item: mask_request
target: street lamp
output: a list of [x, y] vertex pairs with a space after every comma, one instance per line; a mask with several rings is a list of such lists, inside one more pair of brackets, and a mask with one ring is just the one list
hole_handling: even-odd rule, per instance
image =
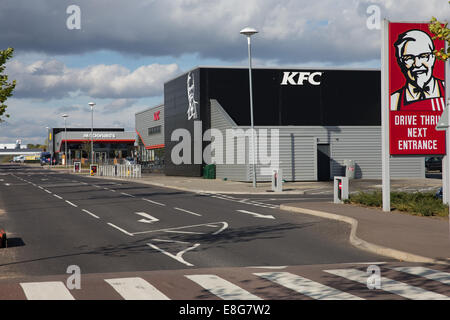
[[52, 153], [50, 153], [49, 146], [50, 143], [49, 138], [49, 129], [51, 128], [47, 127], [46, 126], [47, 131], [46, 136], [47, 134], [47, 139], [46, 137], [47, 143], [47, 152], [49, 152], [51, 156], [50, 157], [50, 162], [49, 167], [51, 167], [52, 163]]
[[250, 37], [259, 32], [252, 28], [247, 27], [241, 30], [240, 34], [247, 36], [248, 48], [249, 70], [249, 80], [250, 102], [250, 109], [251, 123], [252, 139], [253, 161], [253, 187], [256, 188], [256, 149], [254, 130], [253, 108], [253, 104], [252, 81], [252, 71], [251, 48], [251, 42]]
[[93, 102], [90, 102], [88, 103], [91, 109], [91, 164], [95, 163], [94, 162], [93, 139], [93, 111], [95, 105], [97, 105]]
[[47, 139], [46, 137], [47, 143], [47, 152], [49, 152], [49, 133], [48, 135], [49, 131], [49, 127], [46, 127], [47, 131], [46, 136], [47, 134]]
[[64, 138], [65, 142], [65, 154], [64, 152], [65, 160], [65, 164], [66, 168], [68, 166], [67, 163], [67, 138], [66, 123], [66, 119], [68, 116], [67, 114], [63, 114], [62, 116], [64, 119], [65, 136]]

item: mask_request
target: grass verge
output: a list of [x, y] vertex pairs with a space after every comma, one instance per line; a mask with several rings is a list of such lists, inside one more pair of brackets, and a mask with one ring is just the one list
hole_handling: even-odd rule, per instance
[[[423, 216], [434, 216], [447, 217], [449, 208], [448, 205], [444, 205], [441, 199], [435, 198], [435, 193], [431, 192], [422, 193], [422, 192], [411, 193], [403, 192], [391, 192], [391, 209], [409, 213], [411, 214]], [[345, 201], [346, 203], [363, 205], [370, 207], [382, 207], [382, 191], [375, 191], [373, 192], [360, 192], [356, 194], [351, 194], [349, 199]]]

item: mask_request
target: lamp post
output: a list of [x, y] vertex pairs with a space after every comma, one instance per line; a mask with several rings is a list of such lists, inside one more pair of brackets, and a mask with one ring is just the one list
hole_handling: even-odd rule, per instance
[[49, 138], [48, 137], [49, 127], [46, 127], [47, 131], [46, 136], [47, 134], [47, 139], [46, 137], [47, 143], [47, 152], [49, 152]]
[[249, 80], [250, 102], [250, 109], [251, 123], [252, 139], [253, 161], [253, 187], [256, 188], [256, 149], [254, 129], [253, 108], [253, 104], [252, 81], [252, 71], [251, 48], [251, 36], [259, 32], [252, 28], [247, 27], [241, 30], [240, 34], [247, 36], [248, 48], [249, 71]]
[[[50, 144], [49, 137], [49, 129], [51, 128], [47, 127], [46, 126], [47, 131], [46, 136], [47, 134], [47, 139], [46, 137], [47, 143], [47, 152], [50, 152], [49, 147], [49, 142]], [[49, 167], [51, 167], [52, 163], [52, 155], [50, 158], [50, 162]]]
[[66, 119], [68, 116], [67, 114], [63, 114], [62, 116], [64, 119], [65, 137], [64, 135], [65, 145], [65, 153], [64, 151], [65, 164], [66, 168], [68, 166], [67, 163], [67, 138], [66, 123]]
[[94, 158], [93, 143], [93, 111], [95, 104], [94, 102], [90, 102], [88, 103], [91, 109], [91, 164], [95, 163], [94, 162]]

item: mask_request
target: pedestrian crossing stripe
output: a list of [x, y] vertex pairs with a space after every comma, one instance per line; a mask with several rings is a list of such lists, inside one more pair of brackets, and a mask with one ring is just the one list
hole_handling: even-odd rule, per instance
[[429, 268], [423, 267], [398, 267], [392, 269], [394, 270], [425, 278], [443, 283], [447, 285], [450, 285], [450, 273], [442, 272], [434, 270]]
[[110, 285], [126, 300], [170, 300], [168, 297], [142, 278], [136, 277], [129, 278], [106, 279], [104, 280]]
[[341, 291], [327, 286], [322, 284], [294, 274], [287, 272], [268, 272], [266, 273], [253, 273], [255, 275], [276, 283], [287, 288], [317, 300], [364, 300], [361, 298]]
[[[383, 291], [387, 291], [405, 298], [415, 300], [450, 300], [450, 297], [440, 294], [422, 289], [422, 288], [409, 285], [405, 283], [393, 280], [385, 277], [381, 277], [381, 287]], [[367, 273], [356, 269], [339, 269], [335, 270], [324, 270], [325, 272], [348, 279], [354, 281], [367, 285], [367, 280], [368, 278]]]
[[[312, 280], [294, 273], [282, 271], [267, 271], [250, 273], [263, 281], [269, 281], [275, 284], [316, 300], [363, 300], [363, 298]], [[102, 279], [125, 300], [170, 300], [169, 296], [141, 277], [126, 277]], [[222, 300], [261, 300], [260, 297], [215, 274], [192, 274], [183, 276]], [[47, 281], [43, 282], [23, 282], [19, 284], [27, 300], [74, 300], [73, 291], [68, 290], [62, 281]], [[419, 300], [450, 300], [449, 296], [427, 290], [382, 276], [380, 292], [388, 292], [408, 299]], [[425, 267], [387, 267], [387, 268], [412, 275], [440, 282], [446, 285], [450, 285], [450, 273], [435, 270]], [[322, 270], [334, 276], [347, 279], [354, 282], [360, 283], [366, 286], [369, 276], [366, 272], [356, 269], [345, 268], [341, 269]], [[82, 291], [76, 294], [77, 298], [82, 295]], [[176, 281], [170, 285], [176, 287]], [[2, 290], [0, 290], [0, 301], [1, 299]]]
[[74, 300], [74, 298], [66, 287], [63, 282], [54, 282], [51, 281], [47, 282], [38, 282], [22, 283], [20, 284], [28, 300]]
[[220, 298], [224, 300], [260, 300], [262, 299], [237, 286], [230, 282], [215, 275], [208, 274], [204, 275], [186, 275], [185, 277], [195, 282], [207, 290]]

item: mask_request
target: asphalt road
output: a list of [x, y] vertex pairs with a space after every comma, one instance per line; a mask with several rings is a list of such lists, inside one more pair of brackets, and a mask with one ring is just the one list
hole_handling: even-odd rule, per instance
[[[349, 227], [345, 224], [309, 216], [289, 213], [278, 209], [277, 205], [291, 200], [297, 202], [303, 196], [227, 196], [189, 193], [130, 182], [124, 182], [58, 173], [41, 168], [10, 165], [1, 165], [0, 170], [0, 210], [0, 224], [7, 230], [10, 248], [0, 250], [0, 274], [5, 277], [39, 276], [65, 274], [69, 265], [78, 265], [84, 274], [227, 267], [308, 265], [379, 261], [390, 260], [354, 248], [348, 242]], [[328, 198], [317, 196], [318, 201]]]

